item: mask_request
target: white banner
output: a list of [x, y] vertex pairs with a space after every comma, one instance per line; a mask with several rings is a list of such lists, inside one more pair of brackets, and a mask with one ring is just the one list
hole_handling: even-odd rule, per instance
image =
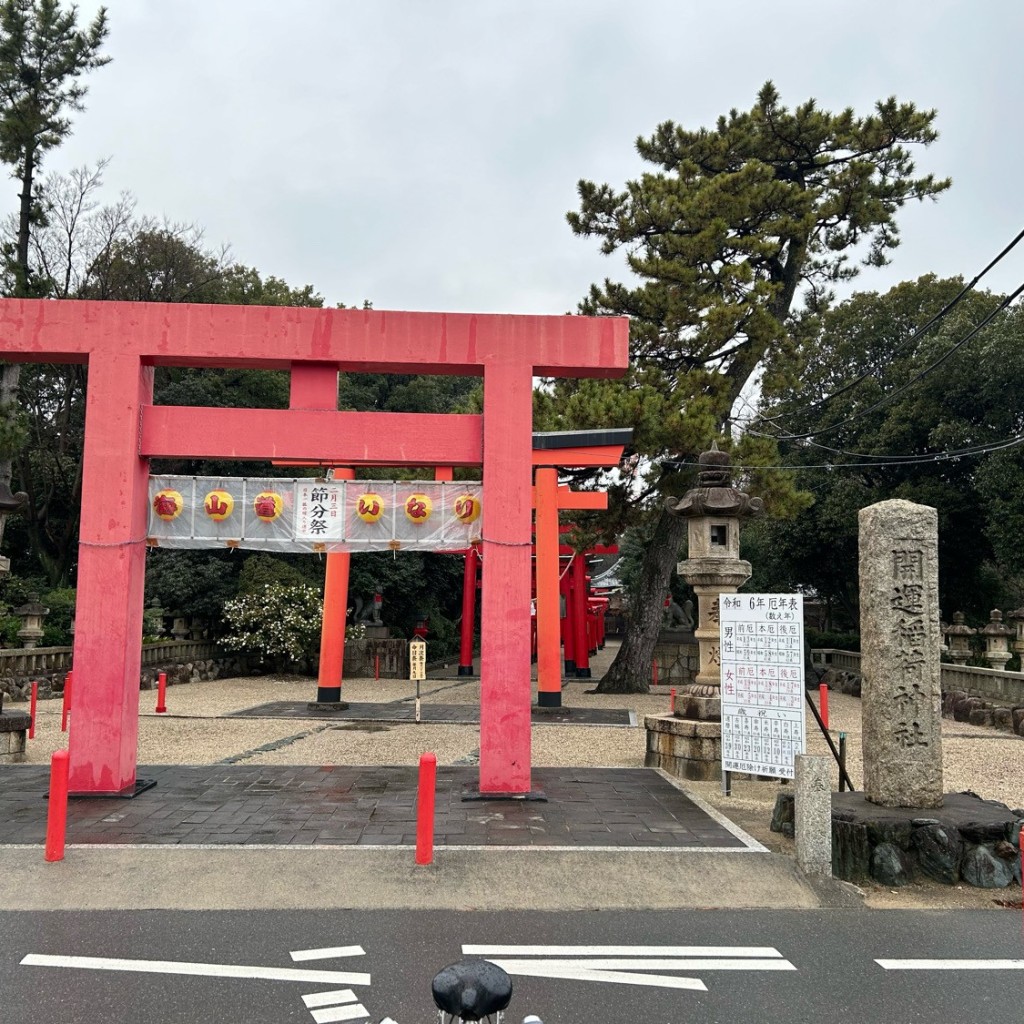
[[804, 692], [804, 648], [802, 595], [760, 594], [724, 594], [719, 596], [721, 671], [722, 750], [723, 770], [786, 778], [794, 777], [794, 758], [805, 751]]
[[227, 547], [277, 551], [346, 552], [381, 550], [462, 550], [482, 539], [482, 485], [478, 482], [390, 481], [328, 481], [305, 478], [236, 478], [152, 476], [149, 485], [148, 545], [169, 548], [196, 548]]

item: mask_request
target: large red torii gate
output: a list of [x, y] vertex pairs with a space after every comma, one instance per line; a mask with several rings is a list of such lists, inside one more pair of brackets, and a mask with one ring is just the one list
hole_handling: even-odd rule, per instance
[[[527, 793], [530, 789], [530, 630], [532, 377], [619, 376], [628, 360], [628, 322], [623, 318], [426, 313], [274, 307], [0, 299], [0, 357], [8, 361], [88, 363], [75, 649], [75, 720], [69, 743], [71, 791], [91, 795], [132, 793], [135, 785], [149, 458], [170, 457], [343, 461], [346, 465], [483, 465], [484, 507], [483, 550], [489, 566], [482, 587], [480, 791], [484, 793]], [[363, 413], [337, 411], [337, 372], [482, 375], [483, 415]], [[154, 366], [237, 367], [291, 371], [290, 409], [266, 410], [153, 406]]]

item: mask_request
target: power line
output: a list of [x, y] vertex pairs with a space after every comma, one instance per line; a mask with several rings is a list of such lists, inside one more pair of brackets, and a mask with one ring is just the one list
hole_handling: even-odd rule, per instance
[[806, 439], [832, 432], [871, 413], [905, 392], [943, 363], [971, 340], [1001, 312], [1005, 310], [1024, 290], [1022, 283], [1012, 294], [1008, 296], [986, 317], [967, 334], [936, 360], [913, 376], [908, 382], [885, 395], [875, 403], [834, 424], [801, 434], [758, 434], [777, 440], [793, 441]]
[[[794, 472], [806, 470], [871, 469], [893, 466], [905, 466], [949, 462], [962, 458], [986, 454], [1007, 449], [1024, 443], [1024, 433], [993, 442], [941, 452], [894, 456], [864, 456], [878, 461], [808, 464], [748, 465], [731, 465], [729, 469], [753, 472], [762, 471], [777, 471]], [[688, 468], [705, 468], [698, 461], [678, 460], [662, 460], [661, 464], [673, 469]]]
[[[997, 265], [1024, 237], [1023, 228], [961, 291], [926, 323], [898, 347], [897, 351], [907, 349], [924, 335], [928, 330], [952, 311], [991, 269]], [[873, 370], [868, 370], [831, 393], [810, 403], [801, 410], [781, 413], [775, 416], [762, 416], [754, 418], [754, 422], [767, 422], [776, 423], [779, 419], [790, 418], [802, 411], [809, 411], [824, 405], [852, 389], [873, 375]]]

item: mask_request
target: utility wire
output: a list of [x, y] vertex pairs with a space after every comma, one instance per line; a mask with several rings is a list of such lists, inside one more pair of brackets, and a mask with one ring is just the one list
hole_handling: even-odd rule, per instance
[[[967, 285], [926, 323], [897, 348], [897, 352], [907, 349], [937, 323], [951, 312], [992, 268], [996, 266], [1024, 237], [1023, 228]], [[824, 405], [855, 387], [873, 375], [873, 370], [867, 370], [861, 375], [846, 383], [830, 394], [811, 402], [801, 410], [781, 413], [775, 416], [756, 416], [753, 422], [767, 422], [776, 423], [779, 419], [790, 418], [802, 411], [809, 411]]]
[[[794, 472], [806, 470], [861, 469], [871, 469], [892, 466], [904, 466], [955, 461], [961, 458], [985, 454], [1006, 449], [1024, 443], [1024, 433], [992, 442], [948, 451], [897, 456], [870, 456], [881, 461], [825, 463], [820, 464], [732, 465], [729, 469], [747, 471], [779, 471]], [[688, 468], [705, 468], [699, 462], [683, 460], [662, 460], [661, 464], [673, 469]]]
[[759, 435], [781, 440], [788, 441], [803, 440], [832, 432], [871, 413], [905, 392], [947, 360], [971, 340], [1001, 312], [1007, 308], [1024, 290], [1022, 283], [1012, 294], [1008, 296], [986, 317], [961, 339], [936, 360], [913, 376], [907, 383], [886, 394], [875, 403], [834, 424], [801, 434], [767, 434]]

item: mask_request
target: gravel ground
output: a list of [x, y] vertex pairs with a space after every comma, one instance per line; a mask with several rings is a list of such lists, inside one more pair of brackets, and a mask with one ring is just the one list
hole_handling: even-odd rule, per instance
[[[316, 681], [301, 677], [248, 677], [176, 686], [168, 689], [166, 715], [155, 715], [155, 691], [140, 692], [139, 763], [200, 765], [241, 757], [248, 763], [287, 764], [415, 764], [423, 751], [432, 750], [442, 765], [472, 757], [478, 746], [477, 726], [428, 724], [388, 725], [348, 723], [336, 729], [317, 719], [236, 719], [223, 716], [272, 701], [306, 701], [315, 697]], [[638, 727], [537, 725], [533, 738], [533, 760], [537, 766], [643, 766], [645, 750], [644, 715], [668, 711], [669, 689], [660, 686], [649, 694], [605, 695], [587, 693], [593, 681], [573, 681], [564, 688], [563, 703], [568, 707], [626, 708], [635, 711]], [[944, 786], [950, 792], [970, 791], [1017, 807], [1024, 803], [1024, 740], [993, 730], [944, 719], [943, 726]], [[858, 790], [862, 783], [860, 699], [833, 692], [829, 700], [832, 738], [846, 732], [849, 773]], [[28, 762], [44, 764], [67, 739], [60, 731], [60, 701], [40, 702], [36, 738], [29, 746]], [[415, 696], [414, 684], [401, 680], [354, 679], [344, 683], [344, 698], [351, 702], [397, 701]], [[475, 680], [429, 680], [421, 685], [423, 703], [476, 704], [481, 687]], [[782, 783], [736, 781], [730, 806], [773, 804]], [[828, 753], [825, 741], [808, 717], [808, 753]], [[293, 737], [289, 745], [262, 752], [257, 749]], [[689, 784], [713, 794], [719, 783]]]
[[[140, 692], [138, 763], [198, 765], [229, 761], [251, 764], [416, 764], [422, 752], [433, 751], [441, 765], [472, 763], [479, 746], [478, 728], [472, 725], [340, 723], [311, 719], [241, 719], [224, 717], [232, 712], [275, 701], [307, 701], [315, 697], [316, 681], [299, 676], [233, 678], [168, 688], [168, 715], [155, 715], [156, 691]], [[643, 766], [645, 749], [644, 715], [668, 712], [669, 690], [662, 685], [649, 694], [603, 695], [586, 693], [595, 682], [577, 680], [565, 685], [564, 706], [626, 708], [636, 712], [637, 727], [538, 725], [533, 732], [533, 763], [538, 766]], [[943, 720], [944, 789], [948, 792], [966, 791], [1016, 807], [1024, 806], [1024, 740], [994, 730]], [[767, 829], [777, 793], [785, 791], [785, 783], [735, 780], [731, 797], [722, 796], [720, 782], [686, 782], [684, 787], [719, 809], [772, 850], [792, 853], [793, 843]], [[994, 893], [983, 890], [951, 890], [943, 886], [915, 885], [893, 892], [876, 887], [865, 890], [870, 906], [993, 906]], [[829, 697], [831, 735], [847, 734], [848, 772], [857, 790], [862, 788], [860, 699], [833, 692]], [[60, 732], [60, 701], [46, 701], [38, 706], [36, 738], [28, 744], [28, 763], [47, 763], [54, 750], [66, 745], [66, 735]], [[343, 697], [350, 702], [398, 701], [415, 695], [415, 684], [401, 680], [352, 679], [345, 681]], [[420, 689], [424, 703], [476, 704], [479, 700], [479, 681], [430, 678]], [[829, 753], [824, 739], [808, 715], [808, 753]], [[615, 651], [611, 645], [593, 662], [596, 677]], [[1002, 897], [1019, 900], [1019, 889]], [[838, 789], [838, 771], [833, 769], [833, 786]]]

